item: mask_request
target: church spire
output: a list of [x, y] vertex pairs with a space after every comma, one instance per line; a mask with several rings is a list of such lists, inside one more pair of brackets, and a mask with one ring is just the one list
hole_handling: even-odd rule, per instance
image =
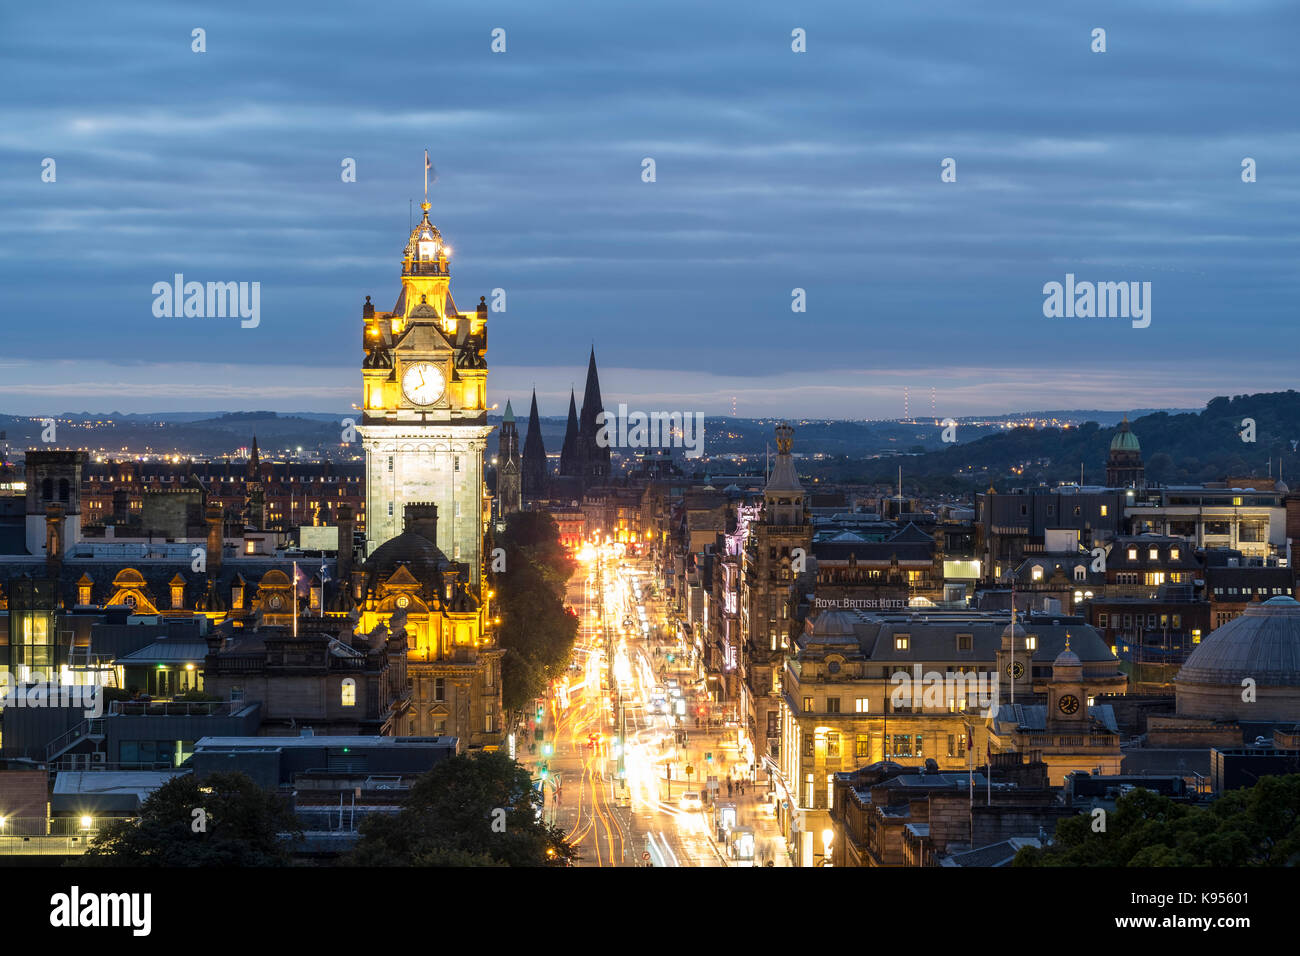
[[246, 479], [250, 481], [256, 481], [260, 480], [260, 457], [257, 439], [254, 431], [251, 451], [247, 466]]
[[601, 427], [604, 412], [593, 345], [591, 349], [578, 435], [578, 450], [581, 463], [579, 472], [585, 482], [600, 482], [606, 480], [610, 471], [610, 450], [607, 444], [603, 446], [597, 440]]
[[574, 391], [571, 389], [570, 401], [566, 431], [561, 451], [560, 474], [567, 476], [581, 476], [581, 467], [579, 445], [580, 431]]
[[522, 495], [525, 500], [535, 500], [547, 498], [549, 470], [539, 419], [536, 393], [534, 388], [523, 452], [522, 481]]

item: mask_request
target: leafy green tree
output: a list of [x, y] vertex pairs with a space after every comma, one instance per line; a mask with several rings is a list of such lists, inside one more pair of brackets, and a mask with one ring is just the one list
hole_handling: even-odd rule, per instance
[[494, 577], [500, 623], [497, 634], [499, 645], [507, 651], [503, 661], [503, 707], [516, 713], [525, 709], [531, 700], [543, 694], [549, 681], [561, 675], [570, 662], [578, 631], [578, 619], [564, 607], [565, 588], [577, 565], [559, 541], [559, 528], [552, 516], [544, 512], [520, 512], [508, 516], [506, 528], [496, 543], [505, 550], [505, 570]]
[[1196, 867], [1292, 866], [1300, 861], [1300, 774], [1264, 777], [1252, 787], [1227, 792], [1207, 807], [1188, 806], [1141, 788], [1120, 797], [1102, 832], [1094, 831], [1091, 813], [1059, 820], [1054, 845], [1043, 849], [1024, 848], [1015, 859], [1016, 866], [1163, 866]]
[[576, 849], [565, 840], [564, 830], [547, 825], [538, 818], [542, 800], [533, 786], [527, 770], [502, 752], [484, 752], [454, 756], [438, 764], [414, 784], [398, 815], [371, 815], [362, 824], [360, 842], [348, 861], [357, 865], [420, 866], [564, 866], [577, 859]]
[[263, 789], [243, 773], [215, 773], [200, 781], [192, 774], [175, 777], [150, 795], [143, 803], [138, 821], [116, 821], [104, 827], [94, 838], [86, 853], [72, 865], [86, 866], [233, 867], [281, 866], [290, 863], [290, 848], [301, 836], [301, 829], [287, 798]]

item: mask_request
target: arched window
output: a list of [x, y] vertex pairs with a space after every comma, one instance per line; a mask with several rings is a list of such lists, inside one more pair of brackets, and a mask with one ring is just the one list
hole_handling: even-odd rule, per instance
[[1035, 564], [1032, 568], [1031, 573], [1032, 581], [1041, 581], [1043, 577], [1043, 567]]
[[46, 477], [42, 482], [42, 499], [46, 501], [54, 500], [54, 486], [52, 478]]
[[1087, 571], [1085, 566], [1081, 565], [1076, 565], [1074, 569], [1074, 578], [1076, 582], [1082, 582], [1086, 580]]
[[69, 501], [70, 495], [70, 486], [69, 481], [65, 478], [59, 480], [59, 496], [60, 500], [65, 502]]
[[343, 679], [341, 686], [341, 704], [345, 707], [352, 707], [356, 705], [356, 680], [350, 677]]

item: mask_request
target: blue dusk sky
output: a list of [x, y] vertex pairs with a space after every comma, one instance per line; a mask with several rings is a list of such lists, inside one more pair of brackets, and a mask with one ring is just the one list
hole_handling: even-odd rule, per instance
[[[1063, 3], [689, 3], [83, 2], [0, 7], [0, 411], [345, 410], [360, 397], [360, 307], [368, 293], [382, 310], [394, 305], [411, 200], [418, 218], [426, 146], [437, 170], [431, 216], [454, 248], [452, 292], [463, 311], [501, 287], [508, 309], [489, 318], [489, 401], [525, 410], [535, 384], [544, 414], [562, 415], [594, 342], [607, 406], [705, 411], [753, 416], [898, 418], [909, 385], [913, 411], [928, 409], [931, 387], [941, 417], [1025, 409], [1201, 406], [1210, 396], [1295, 387], [1300, 247], [1300, 137], [1297, 133], [1299, 4], [1266, 0]], [[188, 280], [260, 282], [261, 320], [155, 317], [151, 287], [179, 272]], [[1045, 318], [1043, 286], [1070, 274], [1078, 281], [1150, 283], [1150, 326], [1136, 329], [1128, 318]], [[956, 159], [956, 182], [941, 182], [941, 162]], [[1256, 161], [1257, 182], [1242, 182], [1243, 158]], [[355, 159], [356, 183], [341, 181], [343, 159]], [[193, 29], [206, 30], [206, 52], [192, 52]], [[794, 29], [806, 30], [806, 53], [791, 50]], [[793, 289], [804, 289], [806, 312], [791, 311]], [[1105, 29], [1106, 52], [1092, 52], [1094, 29]], [[505, 30], [505, 53], [491, 50], [495, 28]], [[655, 160], [655, 182], [642, 181], [645, 158]], [[55, 182], [42, 181], [44, 159], [54, 159]]]

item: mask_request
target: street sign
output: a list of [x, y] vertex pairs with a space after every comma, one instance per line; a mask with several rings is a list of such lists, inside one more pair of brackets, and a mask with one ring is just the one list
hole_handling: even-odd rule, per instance
[[692, 765], [688, 765], [685, 769], [686, 775], [693, 775], [694, 771], [694, 767]]
[[643, 861], [649, 861], [651, 858], [649, 851], [644, 851], [642, 855]]

